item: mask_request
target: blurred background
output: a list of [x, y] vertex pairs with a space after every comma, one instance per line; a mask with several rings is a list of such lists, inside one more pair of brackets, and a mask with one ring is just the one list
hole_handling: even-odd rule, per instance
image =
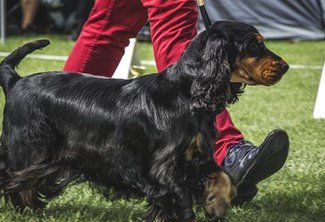
[[[234, 0], [230, 1], [226, 0], [205, 0], [207, 7], [207, 12], [213, 21], [222, 20], [230, 20], [246, 22], [257, 27], [266, 39], [287, 39], [298, 40], [325, 39], [325, 0]], [[203, 28], [202, 21], [200, 18], [199, 26], [201, 31]]]
[[[223, 20], [243, 21], [256, 26], [266, 39], [289, 39], [296, 40], [325, 39], [325, 0], [288, 0], [284, 1], [278, 0], [235, 0], [231, 1], [225, 0], [206, 0], [205, 2], [207, 11], [212, 21]], [[71, 40], [76, 40], [81, 30], [83, 24], [86, 20], [91, 10], [94, 0], [9, 0], [11, 1], [0, 0], [6, 3], [5, 7], [6, 31], [8, 35], [56, 33], [57, 34], [67, 34]], [[150, 41], [150, 29], [147, 24], [139, 34], [138, 39], [146, 41]], [[204, 29], [203, 22], [200, 17], [199, 22], [199, 31]]]
[[6, 12], [6, 33], [9, 35], [17, 35], [46, 34], [44, 33], [68, 34], [70, 39], [76, 40], [81, 30], [83, 24], [87, 19], [92, 7], [94, 0], [11, 0], [6, 2], [5, 10]]
[[[323, 68], [325, 57], [325, 0], [204, 0], [209, 15], [213, 21], [224, 20], [231, 20], [249, 23], [257, 27], [265, 38], [267, 47], [278, 54], [290, 64], [290, 69], [279, 83], [271, 87], [246, 87], [245, 92], [240, 98], [239, 102], [229, 108], [234, 123], [244, 134], [245, 138], [257, 144], [261, 143], [268, 132], [275, 128], [282, 128], [288, 132], [290, 139], [290, 150], [288, 159], [284, 167], [278, 173], [259, 184], [259, 193], [250, 204], [239, 207], [233, 207], [228, 214], [227, 221], [268, 221], [272, 222], [279, 221], [325, 221], [325, 119], [314, 118], [313, 113], [319, 89], [325, 87], [319, 85], [323, 74], [325, 84], [325, 72]], [[0, 0], [0, 6], [5, 3], [0, 15], [2, 23], [1, 30], [7, 32], [0, 45], [0, 60], [14, 49], [29, 41], [42, 38], [50, 39], [52, 44], [41, 51], [37, 51], [22, 62], [17, 71], [23, 76], [38, 72], [61, 70], [95, 1], [88, 0]], [[0, 200], [0, 221], [113, 221], [141, 221], [146, 205], [144, 201], [125, 200], [113, 201], [106, 200], [86, 184], [68, 187], [68, 192], [52, 201], [43, 213], [39, 214], [28, 211], [23, 214], [17, 214]], [[136, 40], [131, 42], [130, 47], [124, 55], [128, 57], [127, 68], [131, 75], [124, 78], [156, 72], [150, 37], [150, 28], [147, 24], [139, 33]], [[5, 101], [3, 93], [0, 89], [0, 114]], [[204, 213], [198, 208], [198, 221], [205, 221]], [[200, 17], [198, 25], [201, 32], [204, 28]], [[320, 101], [324, 104], [325, 97], [320, 97]]]

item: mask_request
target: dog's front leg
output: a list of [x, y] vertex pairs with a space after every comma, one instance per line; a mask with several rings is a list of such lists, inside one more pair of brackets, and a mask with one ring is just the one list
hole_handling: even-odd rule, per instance
[[159, 189], [152, 191], [151, 190], [147, 198], [150, 206], [149, 210], [147, 214], [147, 222], [159, 221], [160, 222], [195, 222], [195, 215], [192, 209], [192, 201], [189, 195], [181, 194], [177, 195], [169, 189], [167, 190], [157, 188]]
[[195, 220], [195, 215], [193, 209], [193, 202], [190, 194], [186, 185], [186, 176], [184, 170], [184, 168], [180, 166], [180, 162], [176, 160], [176, 155], [173, 154], [173, 152], [168, 152], [168, 155], [165, 156], [161, 154], [156, 156], [158, 157], [154, 162], [154, 164], [151, 169], [150, 174], [158, 183], [160, 187], [164, 187], [168, 191], [161, 200], [161, 204], [162, 208], [167, 209], [161, 214], [168, 214], [166, 215], [162, 215], [163, 218], [174, 218], [166, 221], [180, 221], [189, 222]]
[[195, 214], [193, 210], [193, 202], [191, 196], [186, 192], [185, 194], [184, 189], [183, 189], [179, 187], [178, 186], [174, 191], [176, 194], [178, 200], [176, 201], [179, 208], [179, 217], [180, 221], [188, 222], [195, 221]]

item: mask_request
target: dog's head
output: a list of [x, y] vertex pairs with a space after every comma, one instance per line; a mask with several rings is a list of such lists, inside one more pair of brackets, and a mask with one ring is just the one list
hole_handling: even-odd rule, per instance
[[229, 54], [228, 55], [228, 60], [230, 64], [231, 74], [231, 82], [244, 83], [248, 85], [262, 85], [269, 86], [278, 82], [287, 71], [289, 67], [287, 63], [282, 58], [271, 51], [265, 46], [263, 36], [259, 33], [257, 29], [250, 25], [238, 22], [221, 22], [213, 24], [213, 30], [217, 31], [221, 30], [226, 40]]
[[241, 92], [240, 87], [245, 84], [250, 85], [262, 85], [269, 86], [278, 82], [289, 68], [288, 64], [280, 57], [266, 48], [261, 34], [252, 26], [244, 23], [236, 22], [223, 21], [217, 22], [212, 25], [208, 36], [206, 32], [201, 33], [193, 42], [186, 53], [197, 54], [195, 61], [198, 67], [197, 73], [191, 89], [192, 99], [191, 111], [210, 111], [219, 112], [229, 103], [237, 101], [237, 95]]

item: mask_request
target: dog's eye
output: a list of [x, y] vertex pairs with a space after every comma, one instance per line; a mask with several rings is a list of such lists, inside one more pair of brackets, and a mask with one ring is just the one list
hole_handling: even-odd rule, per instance
[[263, 47], [263, 44], [262, 43], [254, 42], [250, 45], [250, 46], [248, 50], [249, 51], [253, 53], [257, 53], [261, 51]]
[[257, 57], [259, 56], [262, 50], [262, 44], [255, 41], [248, 45], [248, 48], [246, 48], [246, 51], [250, 56]]

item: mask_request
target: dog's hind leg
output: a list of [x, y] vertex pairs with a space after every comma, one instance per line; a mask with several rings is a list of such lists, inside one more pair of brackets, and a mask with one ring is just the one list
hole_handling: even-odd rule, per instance
[[27, 113], [23, 103], [20, 101], [13, 104], [9, 103], [6, 105], [3, 121], [3, 129], [1, 139], [2, 148], [1, 151], [5, 151], [7, 156], [3, 167], [5, 170], [0, 172], [0, 174], [6, 176], [5, 184], [1, 187], [7, 200], [11, 202], [17, 208], [22, 208], [27, 207], [34, 208], [42, 208], [46, 206], [43, 200], [50, 196], [54, 196], [57, 192], [50, 193], [49, 191], [45, 193], [46, 188], [46, 184], [50, 177], [55, 177], [62, 168], [60, 164], [60, 152], [62, 148], [62, 138], [54, 127], [49, 123], [44, 114], [32, 107]]
[[7, 152], [4, 150], [2, 145], [0, 145], [0, 195], [3, 196], [5, 188], [8, 183], [10, 179], [10, 177], [7, 171]]
[[11, 179], [11, 178], [8, 172], [8, 154], [3, 145], [2, 143], [0, 146], [0, 184], [1, 196], [3, 196], [5, 197], [5, 201], [7, 204], [10, 200], [15, 207], [19, 207], [20, 208], [23, 206], [21, 200], [20, 195], [17, 193], [13, 193], [9, 194], [6, 192], [6, 188]]
[[[193, 210], [193, 201], [189, 190], [186, 183], [186, 174], [180, 170], [184, 164], [181, 163], [177, 157], [173, 152], [165, 152], [164, 154], [157, 155], [153, 165], [150, 172], [151, 176], [159, 183], [160, 187], [164, 187], [168, 188], [168, 195], [164, 194], [165, 198], [160, 198], [158, 205], [154, 201], [152, 202], [158, 206], [158, 211], [164, 208], [166, 213], [161, 214], [160, 217], [168, 219], [164, 219], [169, 221], [169, 218], [179, 221], [190, 221], [194, 220], [196, 216]], [[171, 146], [163, 149], [165, 151], [182, 150]], [[153, 206], [155, 209], [157, 207]], [[157, 209], [155, 210], [157, 213]]]
[[6, 183], [10, 177], [9, 176], [6, 169], [7, 169], [7, 152], [3, 150], [1, 144], [0, 146], [0, 190], [3, 190], [6, 184]]
[[7, 152], [0, 150], [0, 188], [1, 192], [4, 196], [7, 203], [11, 202], [14, 207], [20, 209], [27, 207], [34, 209], [42, 209], [47, 205], [43, 200], [51, 198], [59, 194], [62, 190], [70, 181], [64, 180], [56, 181], [63, 178], [59, 175], [62, 170], [59, 162], [43, 161], [18, 169], [13, 160], [8, 160]]
[[17, 193], [7, 193], [7, 189], [6, 188], [8, 184], [11, 180], [11, 176], [9, 175], [7, 166], [8, 158], [8, 154], [5, 150], [3, 145], [1, 145], [0, 150], [0, 185], [1, 195], [3, 195], [5, 199], [6, 204], [7, 203], [11, 202], [15, 208], [23, 208], [23, 204], [21, 198], [21, 196]]
[[[22, 170], [10, 173], [10, 179], [5, 187], [4, 192], [6, 199], [11, 201], [15, 208], [23, 208], [28, 207], [34, 209], [40, 209], [44, 208], [47, 204], [42, 200], [48, 196], [42, 194], [40, 187], [44, 184], [47, 179], [54, 175], [56, 175], [60, 168], [59, 163], [45, 164], [39, 163], [41, 164], [34, 164]], [[51, 198], [55, 192], [52, 192]]]

